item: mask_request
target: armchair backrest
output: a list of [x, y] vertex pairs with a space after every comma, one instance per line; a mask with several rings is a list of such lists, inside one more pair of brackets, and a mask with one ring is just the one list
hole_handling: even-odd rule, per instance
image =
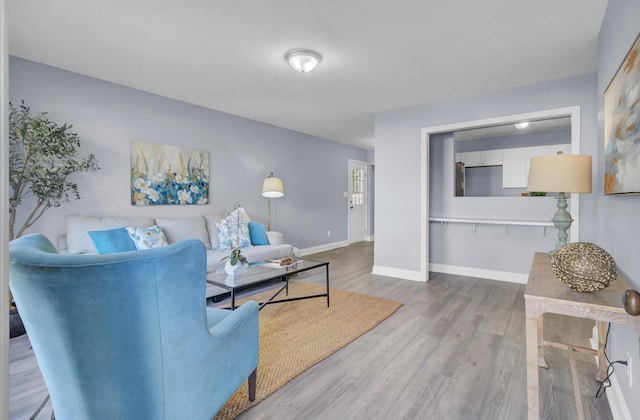
[[[168, 418], [169, 405], [178, 403], [187, 407], [198, 403], [197, 387], [202, 378], [202, 351], [213, 339], [208, 333], [205, 296], [206, 280], [206, 253], [202, 241], [190, 240], [157, 249], [100, 255], [59, 254], [47, 238], [37, 233], [13, 240], [10, 245], [10, 286], [47, 386], [57, 418], [124, 418], [150, 418], [157, 419]], [[184, 387], [190, 383], [195, 392], [185, 392]]]

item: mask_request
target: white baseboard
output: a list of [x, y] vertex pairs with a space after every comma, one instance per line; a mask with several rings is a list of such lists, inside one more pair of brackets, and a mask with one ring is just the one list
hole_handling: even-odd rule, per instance
[[515, 273], [498, 271], [466, 267], [431, 263], [429, 266], [430, 271], [435, 272], [480, 278], [515, 283], [522, 284], [526, 284], [528, 280], [528, 274]]
[[374, 241], [374, 235], [369, 235], [365, 237], [365, 241], [369, 241], [370, 242]]
[[[624, 398], [624, 396], [620, 390], [619, 382], [617, 378], [615, 370], [614, 372], [610, 377], [611, 387], [607, 388], [606, 395], [611, 410], [612, 416], [614, 420], [632, 420], [631, 414]], [[589, 339], [592, 349], [597, 350], [597, 345], [598, 341], [597, 336], [598, 332], [597, 329], [597, 325], [595, 325], [592, 331], [592, 337]], [[595, 355], [596, 365], [598, 365], [598, 357]]]
[[335, 242], [307, 248], [301, 249], [299, 251], [300, 255], [303, 256], [316, 253], [323, 252], [339, 248], [345, 247], [349, 245], [349, 241], [341, 241], [339, 242]]
[[376, 265], [374, 265], [372, 270], [372, 274], [390, 277], [400, 278], [400, 279], [416, 281], [423, 281], [421, 278], [421, 273], [418, 271], [408, 270]]

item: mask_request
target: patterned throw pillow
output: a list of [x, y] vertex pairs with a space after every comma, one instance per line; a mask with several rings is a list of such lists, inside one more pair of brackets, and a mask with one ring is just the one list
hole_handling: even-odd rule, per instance
[[137, 250], [139, 250], [163, 247], [169, 245], [162, 231], [158, 226], [155, 225], [148, 228], [126, 227], [128, 233], [135, 245]]
[[248, 224], [249, 218], [245, 211], [241, 206], [228, 215], [227, 217], [221, 219], [219, 223], [216, 223], [219, 241], [219, 250], [226, 250], [234, 248], [237, 246], [241, 248], [251, 246]]

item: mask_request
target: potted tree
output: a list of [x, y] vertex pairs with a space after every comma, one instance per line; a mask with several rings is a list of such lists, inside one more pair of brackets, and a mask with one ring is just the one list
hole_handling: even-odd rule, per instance
[[[78, 134], [72, 131], [72, 125], [66, 124], [59, 125], [47, 117], [47, 113], [30, 114], [30, 110], [22, 100], [19, 106], [15, 107], [10, 102], [9, 129], [9, 240], [19, 237], [43, 215], [49, 208], [58, 207], [69, 200], [81, 198], [77, 185], [70, 176], [79, 172], [92, 172], [100, 169], [93, 153], [84, 158], [77, 156], [80, 143]], [[10, 327], [11, 337], [25, 332], [10, 292]], [[20, 207], [20, 219], [16, 218]]]

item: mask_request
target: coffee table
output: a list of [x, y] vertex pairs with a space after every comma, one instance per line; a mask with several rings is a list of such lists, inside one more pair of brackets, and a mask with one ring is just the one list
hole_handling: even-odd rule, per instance
[[[207, 275], [207, 283], [229, 290], [231, 295], [231, 301], [230, 310], [236, 309], [235, 300], [237, 291], [275, 280], [280, 279], [285, 283], [271, 298], [264, 302], [259, 303], [259, 310], [269, 304], [322, 297], [326, 296], [328, 308], [330, 306], [329, 285], [329, 262], [304, 259], [296, 259], [295, 263], [289, 266], [283, 267], [274, 267], [264, 263], [249, 266], [246, 270], [241, 273], [231, 277], [224, 272], [211, 273]], [[314, 269], [322, 268], [325, 267], [326, 293], [275, 300], [273, 300], [283, 291], [288, 295], [289, 279], [291, 275]]]

